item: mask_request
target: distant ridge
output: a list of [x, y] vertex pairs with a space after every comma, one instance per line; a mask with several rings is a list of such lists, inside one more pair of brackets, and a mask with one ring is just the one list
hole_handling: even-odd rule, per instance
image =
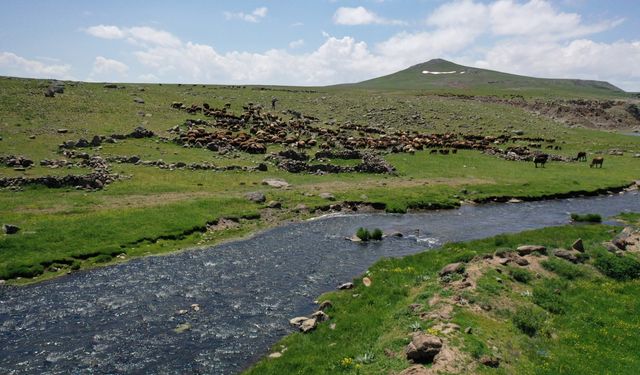
[[613, 95], [618, 96], [628, 94], [623, 90], [607, 82], [591, 80], [569, 79], [558, 79], [536, 78], [459, 65], [443, 59], [433, 59], [424, 63], [418, 64], [398, 72], [350, 85], [356, 87], [378, 89], [405, 89], [444, 90], [451, 89], [456, 90], [507, 91], [518, 92], [545, 91], [554, 92], [597, 95]]

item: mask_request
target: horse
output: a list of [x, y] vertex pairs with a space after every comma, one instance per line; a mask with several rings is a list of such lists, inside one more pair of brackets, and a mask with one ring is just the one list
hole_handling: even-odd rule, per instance
[[590, 168], [595, 166], [597, 169], [598, 165], [601, 169], [603, 164], [604, 158], [602, 157], [594, 157], [592, 160], [591, 165], [590, 163]]
[[534, 162], [535, 167], [537, 168], [539, 163], [544, 169], [544, 166], [548, 160], [549, 155], [547, 154], [537, 154], [539, 155], [535, 155], [533, 160]]
[[587, 156], [586, 152], [581, 152], [583, 151], [579, 152], [578, 153], [575, 159], [577, 161], [587, 161]]

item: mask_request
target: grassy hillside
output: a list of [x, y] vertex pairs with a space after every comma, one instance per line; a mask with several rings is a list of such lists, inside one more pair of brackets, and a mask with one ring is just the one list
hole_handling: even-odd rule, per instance
[[[553, 97], [625, 97], [629, 94], [607, 82], [571, 79], [551, 79], [535, 78], [464, 66], [440, 59], [434, 59], [392, 74], [358, 83], [350, 86], [371, 89], [395, 90], [400, 89], [423, 90], [438, 92], [451, 92], [468, 93], [484, 95], [501, 95], [508, 94], [530, 96]], [[447, 73], [437, 74], [423, 73], [428, 72]]]
[[[140, 125], [156, 134], [151, 138], [127, 139], [75, 150], [103, 158], [137, 156], [144, 161], [210, 163], [219, 166], [253, 167], [267, 162], [267, 172], [193, 170], [178, 167], [162, 168], [150, 165], [110, 163], [111, 172], [122, 177], [99, 190], [26, 186], [16, 190], [0, 189], [0, 224], [15, 224], [22, 229], [16, 234], [0, 236], [0, 279], [58, 276], [74, 269], [220, 241], [289, 219], [314, 215], [336, 203], [359, 201], [378, 203], [393, 212], [432, 207], [452, 207], [464, 200], [481, 200], [494, 196], [531, 198], [617, 187], [629, 184], [640, 176], [640, 166], [633, 154], [640, 152], [640, 138], [564, 126], [546, 118], [507, 104], [393, 91], [376, 91], [347, 88], [313, 88], [241, 86], [123, 84], [111, 89], [97, 83], [67, 82], [63, 93], [47, 99], [43, 94], [50, 81], [0, 78], [0, 156], [21, 155], [34, 161], [35, 165], [24, 170], [0, 164], [0, 178], [81, 175], [92, 171], [87, 167], [53, 168], [38, 165], [45, 159], [76, 161], [61, 154], [58, 145], [68, 140], [91, 139], [94, 135], [127, 134]], [[252, 154], [236, 149], [223, 152], [179, 145], [168, 130], [188, 119], [207, 119], [214, 124], [199, 126], [208, 131], [224, 128], [200, 112], [191, 114], [170, 107], [173, 101], [222, 108], [228, 103], [230, 114], [240, 115], [247, 103], [262, 104], [269, 116], [278, 116], [282, 125], [297, 121], [288, 110], [318, 119], [309, 121], [310, 126], [337, 132], [343, 139], [365, 137], [378, 140], [385, 136], [409, 139], [415, 134], [445, 134], [499, 137], [519, 134], [530, 139], [543, 138], [540, 148], [568, 159], [585, 150], [590, 158], [601, 152], [606, 158], [603, 169], [590, 169], [588, 163], [552, 162], [537, 170], [530, 162], [510, 161], [473, 150], [460, 149], [456, 154], [432, 154], [430, 149], [396, 153], [389, 149], [361, 149], [378, 154], [397, 169], [395, 174], [349, 173], [288, 173], [265, 159], [266, 154]], [[261, 185], [264, 178], [282, 178], [292, 185], [286, 190]], [[260, 191], [266, 194], [265, 203], [254, 203], [245, 198], [246, 192]], [[291, 148], [283, 142], [267, 144], [267, 155]], [[514, 139], [497, 147], [527, 147], [533, 141]], [[226, 229], [215, 225], [220, 218], [234, 218], [238, 223]], [[325, 162], [338, 166], [351, 166], [361, 161], [332, 159]], [[301, 131], [289, 131], [285, 136], [300, 140], [310, 137]], [[312, 157], [321, 148], [317, 145], [299, 149]], [[248, 125], [231, 132], [231, 137], [252, 132]], [[272, 96], [279, 98], [276, 111], [269, 108]], [[332, 192], [336, 200], [330, 202], [319, 195]], [[281, 203], [281, 209], [266, 207], [271, 200]], [[619, 156], [607, 155], [612, 148], [625, 151]], [[353, 126], [373, 129], [370, 134]]]
[[[441, 352], [433, 364], [420, 365], [407, 374], [582, 374], [637, 374], [640, 370], [640, 340], [635, 333], [640, 327], [640, 320], [636, 312], [640, 307], [640, 262], [638, 258], [638, 231], [634, 237], [635, 245], [615, 256], [604, 249], [601, 242], [610, 240], [621, 229], [598, 225], [577, 225], [549, 228], [469, 242], [449, 244], [440, 249], [398, 259], [385, 259], [372, 266], [366, 273], [371, 285], [366, 287], [361, 278], [354, 279], [355, 289], [327, 293], [317, 299], [331, 302], [331, 306], [324, 311], [331, 317], [310, 333], [293, 333], [271, 348], [274, 354], [247, 370], [245, 374], [396, 374], [412, 365], [407, 359], [404, 351], [414, 334], [437, 336], [444, 343]], [[585, 252], [572, 251], [579, 257], [576, 264], [553, 255], [556, 248], [570, 249], [576, 238], [582, 238]], [[545, 245], [547, 254], [516, 255], [515, 248], [525, 244]], [[443, 266], [455, 262], [463, 262], [464, 274], [438, 275]], [[637, 220], [638, 215], [627, 215], [628, 220]]]

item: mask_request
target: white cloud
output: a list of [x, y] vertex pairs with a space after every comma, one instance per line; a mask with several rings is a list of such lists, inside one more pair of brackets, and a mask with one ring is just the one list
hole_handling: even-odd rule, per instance
[[96, 37], [106, 39], [120, 39], [126, 37], [126, 32], [118, 27], [110, 25], [104, 25], [100, 25], [92, 26], [84, 30], [89, 34]]
[[239, 12], [233, 13], [235, 12], [224, 12], [225, 18], [228, 20], [238, 19], [243, 21], [255, 23], [259, 22], [262, 18], [266, 17], [268, 11], [268, 7], [260, 7], [255, 9], [250, 13]]
[[379, 24], [404, 25], [405, 22], [398, 20], [387, 19], [379, 16], [375, 13], [361, 6], [357, 7], [339, 7], [333, 15], [333, 20], [335, 24], [342, 25], [356, 25]]
[[71, 65], [54, 63], [55, 64], [49, 64], [36, 60], [32, 60], [22, 57], [10, 52], [0, 52], [0, 74], [5, 75], [26, 77], [41, 78], [72, 79], [70, 72], [71, 72]]
[[106, 39], [125, 39], [134, 44], [147, 44], [165, 46], [177, 46], [181, 43], [179, 39], [170, 33], [165, 31], [155, 29], [150, 27], [142, 26], [126, 28], [121, 28], [117, 26], [109, 25], [98, 25], [87, 28], [85, 31], [89, 34], [96, 37]]
[[[578, 14], [560, 12], [544, 1], [536, 0], [521, 3], [508, 0], [499, 0], [487, 3], [471, 0], [457, 0], [443, 4], [430, 14], [421, 30], [399, 32], [372, 46], [349, 36], [335, 37], [323, 31], [324, 42], [313, 51], [304, 53], [291, 51], [303, 44], [302, 40], [291, 41], [287, 49], [272, 49], [261, 52], [232, 51], [223, 53], [208, 45], [183, 41], [167, 31], [138, 27], [125, 28], [113, 26], [125, 34], [119, 39], [132, 41], [136, 49], [133, 53], [140, 65], [158, 81], [176, 81], [200, 83], [256, 83], [321, 85], [358, 81], [393, 72], [433, 58], [442, 57], [461, 63], [521, 74], [549, 77], [576, 77], [588, 79], [605, 79], [626, 89], [638, 90], [640, 86], [640, 73], [638, 68], [640, 41], [622, 41], [611, 43], [595, 42], [586, 36], [615, 26], [619, 21], [610, 21], [594, 24], [585, 23]], [[370, 14], [358, 20], [352, 17], [349, 22], [380, 22]], [[101, 31], [107, 30], [112, 33], [97, 33], [102, 37], [119, 34], [101, 24]], [[545, 19], [549, 21], [549, 27], [542, 26]]]
[[[606, 80], [620, 85], [624, 88], [638, 90], [640, 79], [640, 69], [637, 63], [640, 59], [640, 41], [630, 42], [598, 43], [584, 38], [564, 43], [550, 42], [546, 43], [524, 44], [514, 41], [507, 41], [496, 45], [487, 52], [484, 59], [475, 62], [476, 66], [489, 68], [521, 74], [552, 78], [576, 78], [602, 80]], [[635, 82], [635, 87], [631, 86], [630, 81]]]
[[291, 41], [289, 44], [289, 48], [293, 49], [297, 48], [302, 47], [305, 43], [303, 39], [297, 39], [299, 40]]
[[102, 56], [97, 56], [94, 61], [93, 68], [90, 75], [90, 79], [94, 80], [100, 77], [121, 77], [126, 76], [129, 69], [127, 65], [119, 61], [113, 59], [109, 59]]

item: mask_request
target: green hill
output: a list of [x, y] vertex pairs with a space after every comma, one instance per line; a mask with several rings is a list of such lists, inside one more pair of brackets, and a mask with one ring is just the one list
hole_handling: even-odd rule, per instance
[[401, 71], [388, 75], [354, 84], [350, 86], [362, 88], [393, 90], [403, 89], [456, 92], [470, 92], [476, 94], [496, 94], [505, 93], [529, 95], [556, 96], [628, 96], [626, 92], [608, 82], [588, 80], [570, 79], [554, 79], [536, 78], [459, 65], [442, 59], [434, 59], [424, 63], [418, 64]]

